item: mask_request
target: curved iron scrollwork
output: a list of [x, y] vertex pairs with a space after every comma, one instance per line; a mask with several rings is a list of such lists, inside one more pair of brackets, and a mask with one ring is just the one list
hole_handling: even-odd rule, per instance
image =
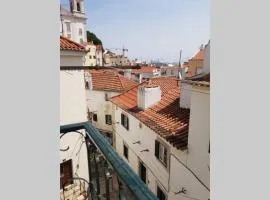
[[69, 150], [69, 146], [65, 147], [67, 148], [61, 149], [59, 150], [61, 151], [68, 151]]

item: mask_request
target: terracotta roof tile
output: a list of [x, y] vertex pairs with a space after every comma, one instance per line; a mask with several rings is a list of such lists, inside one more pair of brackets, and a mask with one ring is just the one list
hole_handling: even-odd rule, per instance
[[131, 80], [130, 80], [119, 74], [118, 74], [116, 70], [87, 70], [85, 71], [90, 73], [92, 78], [93, 90], [113, 91], [118, 92], [123, 92], [137, 85], [137, 83]]
[[182, 82], [187, 83], [194, 85], [209, 87], [210, 87], [210, 73], [202, 73], [191, 77], [189, 77], [182, 81]]
[[205, 50], [204, 49], [200, 49], [191, 59], [192, 60], [204, 60], [204, 52]]
[[61, 36], [60, 37], [60, 50], [65, 50], [80, 51], [85, 51], [85, 50], [84, 46], [81, 45], [65, 37]]
[[132, 73], [136, 74], [145, 73], [152, 73], [154, 69], [155, 70], [158, 68], [151, 66], [143, 66], [139, 69], [134, 69], [133, 68]]
[[143, 123], [161, 136], [178, 149], [182, 149], [183, 150], [187, 147], [188, 137], [189, 118], [190, 110], [180, 108], [179, 104], [180, 92], [179, 82], [176, 78], [163, 77], [151, 78], [151, 84], [158, 85], [160, 86], [162, 92], [162, 96], [160, 101], [156, 104], [144, 110], [139, 109], [137, 106], [137, 92], [138, 88], [149, 83], [144, 82], [117, 96], [111, 98], [111, 101], [127, 112], [134, 116]]

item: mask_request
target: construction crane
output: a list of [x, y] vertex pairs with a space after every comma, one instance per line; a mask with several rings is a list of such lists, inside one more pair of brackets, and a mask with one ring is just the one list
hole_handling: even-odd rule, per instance
[[125, 56], [125, 52], [128, 52], [128, 49], [124, 47], [122, 48], [109, 48], [109, 50], [117, 50], [122, 51], [122, 56], [124, 57]]

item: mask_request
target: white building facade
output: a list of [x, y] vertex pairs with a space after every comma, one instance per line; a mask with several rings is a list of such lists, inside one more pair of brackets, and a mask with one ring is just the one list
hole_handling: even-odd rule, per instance
[[70, 6], [69, 10], [68, 10], [62, 6], [60, 6], [60, 35], [61, 35], [70, 39], [78, 43], [83, 44], [87, 42], [86, 30], [87, 28], [87, 19], [85, 15], [84, 8], [84, 0], [69, 0]]
[[[60, 188], [61, 199], [76, 198], [84, 198], [81, 194], [86, 189], [87, 185], [79, 185], [79, 183], [75, 181], [68, 181], [68, 178], [79, 177], [89, 180], [87, 157], [87, 150], [84, 144], [85, 138], [84, 139], [85, 134], [82, 130], [82, 135], [74, 133], [64, 135], [60, 140]], [[64, 125], [88, 121], [87, 120], [87, 107], [85, 99], [84, 73], [83, 70], [78, 70], [74, 71], [70, 70], [60, 70], [60, 125]], [[69, 51], [67, 45], [75, 45], [70, 41], [61, 37], [60, 40], [60, 62], [61, 66], [82, 66], [85, 54], [83, 46], [77, 46], [77, 50]], [[67, 191], [63, 192], [62, 183], [66, 183]]]
[[[114, 114], [113, 123], [115, 132], [116, 148], [117, 152], [145, 182], [153, 193], [157, 195], [160, 200], [183, 200], [194, 199], [207, 200], [210, 198], [209, 179], [209, 130], [209, 89], [200, 89], [199, 93], [197, 88], [193, 88], [190, 95], [190, 113], [188, 135], [188, 141], [187, 148], [182, 149], [178, 149], [164, 138], [152, 128], [154, 122], [150, 119], [145, 121], [140, 119], [136, 113], [131, 114], [128, 110], [121, 108], [122, 104], [117, 103], [113, 100], [114, 103], [113, 108]], [[149, 108], [156, 109], [150, 105], [155, 105], [151, 100], [158, 99], [158, 93], [156, 97], [152, 96], [146, 101], [150, 103]], [[124, 93], [126, 101], [132, 101], [127, 97], [130, 95]], [[152, 89], [150, 96], [155, 93]], [[165, 121], [170, 121], [169, 116]], [[142, 116], [146, 117], [151, 113]], [[152, 116], [157, 115], [153, 112]], [[169, 124], [166, 128], [170, 129]], [[140, 100], [138, 98], [138, 105]], [[165, 120], [161, 118], [159, 120]]]
[[97, 53], [96, 44], [95, 46], [92, 42], [88, 42], [85, 46], [87, 52], [85, 56], [85, 59], [84, 66], [96, 66], [97, 64]]
[[116, 72], [112, 72], [106, 71], [101, 70], [96, 72], [89, 71], [85, 73], [86, 89], [86, 98], [88, 110], [88, 114], [89, 118], [94, 126], [108, 139], [112, 146], [115, 146], [115, 139], [113, 134], [114, 130], [113, 121], [112, 119], [113, 115], [113, 106], [109, 99], [120, 94], [131, 87], [135, 86], [136, 83], [123, 77]]

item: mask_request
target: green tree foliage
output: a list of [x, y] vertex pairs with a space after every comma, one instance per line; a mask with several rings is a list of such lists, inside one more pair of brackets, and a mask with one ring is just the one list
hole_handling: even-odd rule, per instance
[[102, 45], [102, 42], [93, 32], [87, 31], [87, 40], [88, 42], [93, 41], [94, 44], [97, 45]]

